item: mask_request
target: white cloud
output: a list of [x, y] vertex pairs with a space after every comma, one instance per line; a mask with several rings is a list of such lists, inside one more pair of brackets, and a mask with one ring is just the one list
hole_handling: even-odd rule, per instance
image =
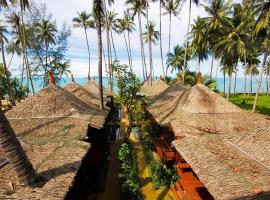
[[[82, 0], [38, 0], [42, 3], [46, 3], [47, 5], [48, 11], [52, 13], [54, 18], [59, 26], [63, 23], [67, 23], [72, 28], [72, 18], [76, 16], [78, 11], [86, 10], [87, 12], [91, 12], [92, 1]], [[87, 76], [88, 57], [86, 44], [83, 30], [73, 28], [71, 37], [69, 40], [69, 44], [70, 48], [67, 54], [69, 59], [71, 59], [72, 71], [77, 76]], [[188, 2], [187, 0], [181, 11], [180, 19], [173, 17], [172, 20], [172, 43], [171, 47], [178, 44], [183, 45], [187, 29], [188, 17]], [[139, 33], [135, 30], [131, 35], [132, 55], [133, 55], [135, 70], [138, 74], [142, 75], [140, 53]], [[97, 71], [95, 66], [97, 66], [97, 38], [95, 30], [88, 30], [92, 61], [93, 73], [97, 76]], [[126, 49], [123, 37], [124, 36], [114, 33], [114, 39], [118, 56], [126, 63], [127, 59]], [[162, 33], [163, 49], [165, 56], [168, 49], [169, 23], [169, 16], [162, 16]], [[159, 57], [160, 53], [158, 44], [156, 47], [153, 47], [155, 75], [159, 76], [162, 72], [161, 61]], [[159, 7], [158, 3], [151, 3], [149, 15], [150, 15], [150, 19], [156, 23], [156, 29], [159, 30]], [[206, 14], [201, 6], [197, 7], [193, 3], [192, 8], [192, 15], [191, 23], [198, 16], [206, 16]], [[128, 7], [124, 5], [125, 0], [117, 0], [113, 8], [122, 17], [123, 11]], [[209, 73], [211, 64], [210, 60], [202, 62], [201, 69], [203, 73]], [[197, 62], [193, 61], [190, 63], [191, 69], [195, 70]], [[17, 57], [13, 65], [16, 66], [21, 62]], [[145, 45], [146, 57], [148, 64], [148, 47]], [[105, 48], [106, 46], [105, 34], [103, 42]], [[135, 18], [136, 27], [138, 27], [137, 18]], [[146, 19], [143, 19], [143, 24], [145, 24]], [[216, 60], [214, 65], [217, 65]], [[220, 72], [218, 76], [221, 76]]]

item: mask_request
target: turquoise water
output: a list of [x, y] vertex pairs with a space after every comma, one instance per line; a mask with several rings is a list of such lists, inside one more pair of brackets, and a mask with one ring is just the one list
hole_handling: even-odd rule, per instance
[[[236, 92], [239, 93], [243, 93], [244, 91], [244, 78], [237, 78], [236, 83]], [[38, 80], [33, 80], [34, 82], [34, 86], [36, 91], [40, 91], [42, 88], [42, 80], [40, 79]], [[222, 93], [224, 89], [223, 78], [218, 78], [217, 81], [217, 87]], [[86, 83], [88, 81], [87, 77], [83, 78], [75, 78], [75, 82], [82, 85]], [[252, 83], [253, 93], [257, 92], [256, 91], [256, 87], [257, 89], [258, 82], [256, 78], [253, 78], [253, 85]], [[66, 84], [70, 83], [70, 79], [66, 78], [63, 78], [61, 81], [60, 86], [64, 87]], [[261, 91], [264, 92], [266, 91], [266, 81], [264, 77], [262, 84], [262, 87]], [[108, 82], [108, 78], [103, 78], [103, 85], [108, 88], [109, 83]], [[251, 90], [250, 89], [250, 86], [249, 77], [247, 80], [247, 91]], [[234, 88], [234, 80], [233, 78], [231, 85], [231, 92], [233, 92]], [[228, 79], [226, 79], [225, 87], [227, 93], [228, 87], [227, 89]], [[94, 78], [96, 79], [94, 80], [98, 82], [98, 78]]]

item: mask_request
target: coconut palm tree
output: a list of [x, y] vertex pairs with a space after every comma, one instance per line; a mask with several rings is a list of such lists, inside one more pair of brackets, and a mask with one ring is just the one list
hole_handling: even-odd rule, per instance
[[9, 97], [12, 104], [13, 105], [15, 106], [16, 105], [12, 89], [10, 79], [10, 74], [9, 74], [6, 62], [5, 55], [5, 47], [4, 43], [7, 42], [7, 39], [5, 35], [9, 33], [8, 32], [5, 26], [1, 25], [1, 20], [0, 23], [0, 37], [1, 51], [3, 63], [4, 68], [7, 81]]
[[269, 28], [270, 20], [270, 5], [269, 1], [261, 0], [251, 0], [250, 4], [249, 5], [254, 11], [257, 17], [255, 25], [254, 32], [257, 37], [261, 30], [263, 30], [266, 32], [265, 37], [263, 37], [264, 40], [262, 45], [264, 53], [263, 54], [263, 60], [260, 71], [259, 76], [258, 86], [256, 91], [256, 95], [254, 101], [252, 112], [256, 111], [257, 102], [259, 94], [261, 87], [263, 76], [264, 69], [267, 62], [267, 58], [269, 53], [270, 39], [269, 41], [270, 31], [270, 26]]
[[92, 79], [91, 78], [91, 74], [90, 72], [91, 70], [91, 55], [89, 43], [88, 37], [87, 30], [89, 27], [93, 27], [94, 26], [94, 22], [91, 20], [90, 19], [91, 15], [86, 13], [87, 12], [83, 11], [81, 12], [77, 12], [78, 16], [73, 18], [73, 26], [77, 28], [83, 28], [84, 30], [85, 37], [88, 51], [89, 68], [88, 71], [88, 80]]
[[[186, 48], [185, 51], [184, 61], [183, 68], [183, 74], [182, 81], [184, 85], [185, 79], [185, 68], [187, 60], [188, 50], [188, 45], [189, 35], [190, 25], [191, 15], [192, 3], [195, 3], [197, 5], [199, 4], [199, 0], [189, 0], [189, 11], [188, 24], [186, 37], [185, 48]], [[183, 0], [185, 1], [187, 0]]]
[[144, 11], [146, 7], [146, 1], [144, 0], [127, 0], [126, 3], [129, 7], [128, 9], [131, 14], [133, 17], [137, 15], [138, 19], [139, 29], [140, 38], [141, 54], [142, 67], [144, 80], [146, 79], [148, 72], [147, 74], [147, 70], [145, 58], [144, 46], [143, 39], [142, 25], [142, 21], [141, 17], [145, 15]]
[[128, 11], [125, 11], [124, 14], [124, 18], [123, 18], [125, 22], [126, 26], [127, 34], [128, 42], [129, 52], [131, 65], [131, 69], [133, 69], [132, 60], [131, 46], [130, 41], [130, 32], [131, 34], [134, 29], [135, 31], [135, 24], [131, 16]]
[[162, 38], [162, 7], [163, 9], [165, 5], [167, 1], [168, 0], [153, 0], [153, 2], [159, 1], [159, 29], [160, 37], [159, 41], [160, 51], [161, 61], [163, 72], [163, 76], [166, 77], [166, 73], [164, 65], [163, 53]]
[[198, 64], [197, 73], [201, 72], [200, 71], [200, 63], [204, 60], [208, 58], [209, 50], [206, 39], [206, 24], [205, 19], [198, 17], [194, 22], [193, 26], [192, 24], [192, 29], [190, 34], [191, 42], [191, 47], [193, 51], [193, 57], [197, 58], [198, 60]]
[[159, 39], [159, 32], [155, 30], [155, 26], [154, 22], [153, 22], [150, 21], [147, 26], [146, 24], [146, 29], [147, 31], [143, 33], [143, 35], [145, 42], [149, 44], [150, 50], [149, 48], [150, 52], [150, 80], [152, 86], [153, 71], [153, 67], [152, 52], [152, 44], [156, 45]]
[[104, 7], [104, 2], [99, 0], [93, 0], [92, 12], [93, 14], [96, 26], [98, 42], [98, 63], [99, 81], [99, 86], [100, 104], [100, 109], [104, 110], [103, 92], [102, 69], [102, 20], [104, 17], [104, 12], [105, 14]]
[[219, 38], [219, 37], [222, 33], [222, 22], [226, 19], [229, 14], [231, 10], [232, 2], [232, 0], [227, 1], [225, 0], [212, 0], [210, 4], [202, 5], [204, 9], [208, 15], [208, 17], [203, 18], [206, 22], [207, 32], [206, 30], [206, 35], [209, 47], [210, 52], [212, 57], [210, 74], [210, 78], [212, 78], [213, 66], [214, 60], [217, 56], [215, 55], [214, 48], [216, 42]]
[[30, 81], [31, 86], [33, 94], [34, 93], [35, 93], [34, 87], [33, 83], [32, 78], [29, 61], [28, 62], [28, 57], [27, 44], [26, 37], [27, 37], [25, 29], [24, 18], [24, 12], [31, 7], [28, 0], [12, 0], [13, 4], [19, 4], [20, 10], [21, 19], [20, 22], [20, 33], [19, 33], [22, 46], [24, 59], [26, 67], [27, 74]]
[[169, 40], [168, 53], [170, 52], [171, 42], [171, 24], [172, 16], [173, 16], [177, 17], [180, 13], [180, 0], [168, 0], [164, 6], [165, 12], [162, 14], [167, 15], [168, 13], [169, 17]]
[[[107, 24], [109, 29], [111, 41], [112, 41], [112, 45], [114, 53], [114, 60], [117, 60], [117, 56], [114, 42], [113, 35], [113, 29], [114, 31], [116, 26], [117, 20], [117, 18], [118, 14], [114, 12], [116, 11], [109, 11], [107, 14]], [[111, 63], [112, 61], [112, 55], [111, 57]]]
[[267, 92], [267, 96], [269, 96], [270, 82], [270, 60], [268, 60], [265, 67], [264, 72], [264, 73], [266, 77], [266, 84]]
[[[48, 51], [50, 44], [55, 44], [55, 34], [57, 31], [57, 30], [54, 24], [53, 24], [47, 20], [43, 20], [37, 24], [36, 27], [37, 34], [40, 41], [44, 43], [45, 47], [45, 67], [44, 65], [45, 72], [44, 77], [47, 77], [48, 75], [48, 60], [49, 58]], [[45, 84], [46, 86], [47, 84], [47, 80]]]
[[259, 74], [258, 65], [254, 64], [250, 65], [246, 68], [245, 73], [250, 76], [250, 95], [254, 94], [253, 93], [252, 86], [252, 78], [257, 75]]
[[39, 181], [40, 180], [35, 171], [31, 163], [28, 159], [21, 145], [9, 123], [7, 119], [1, 109], [0, 110], [0, 149], [1, 151], [14, 169], [21, 183], [25, 185], [32, 185]]
[[127, 22], [125, 18], [121, 18], [123, 19], [117, 19], [116, 29], [115, 29], [118, 34], [123, 34], [126, 47], [129, 63], [130, 70], [132, 68], [131, 61], [131, 59], [129, 47], [128, 40], [126, 34], [126, 30], [128, 33], [129, 29], [128, 31], [128, 26]]
[[167, 54], [167, 60], [166, 64], [172, 68], [171, 72], [175, 71], [177, 70], [180, 74], [182, 71], [182, 67], [184, 63], [184, 58], [185, 50], [184, 48], [179, 46], [180, 45], [178, 45], [174, 47], [174, 50], [172, 54], [171, 52]]

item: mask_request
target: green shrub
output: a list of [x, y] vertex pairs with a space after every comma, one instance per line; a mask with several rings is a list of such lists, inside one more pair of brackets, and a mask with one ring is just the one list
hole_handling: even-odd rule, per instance
[[121, 190], [121, 199], [126, 200], [135, 200], [139, 199], [139, 187], [137, 174], [134, 148], [132, 144], [128, 141], [121, 145], [118, 155], [120, 163], [119, 182], [120, 182]]

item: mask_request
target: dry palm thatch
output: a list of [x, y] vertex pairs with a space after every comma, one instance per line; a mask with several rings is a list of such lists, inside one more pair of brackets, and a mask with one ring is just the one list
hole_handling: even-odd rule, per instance
[[[15, 131], [26, 153], [39, 175], [41, 175], [45, 181], [45, 185], [41, 188], [30, 189], [28, 190], [20, 185], [16, 175], [9, 164], [5, 165], [0, 171], [0, 199], [31, 199], [35, 200], [42, 199], [64, 199], [66, 193], [72, 185], [72, 182], [81, 164], [81, 161], [89, 148], [89, 144], [78, 141], [87, 134], [88, 123], [84, 120], [77, 118], [50, 118], [43, 119], [14, 119], [10, 120], [11, 126]], [[14, 187], [14, 189], [10, 188], [11, 183]]]
[[[98, 109], [100, 105], [100, 102], [99, 95], [92, 93], [88, 90], [80, 85], [76, 83], [72, 82], [65, 86], [64, 89], [76, 96], [79, 99], [85, 103], [91, 106], [95, 105]], [[111, 101], [109, 98], [105, 97], [104, 99], [105, 103], [106, 104], [110, 102]], [[107, 111], [110, 109], [107, 107], [105, 107], [105, 110]]]
[[192, 136], [186, 137], [181, 140], [175, 141], [173, 143], [177, 150], [189, 164], [198, 177], [215, 199], [220, 200], [242, 200], [247, 199], [266, 200], [270, 199], [270, 169], [262, 165], [251, 157], [241, 152], [220, 135], [212, 134], [206, 134], [199, 136]]
[[147, 98], [151, 97], [152, 98], [160, 93], [169, 87], [164, 81], [160, 80], [152, 80], [152, 86], [150, 80], [148, 80], [150, 79], [146, 80], [143, 84], [141, 88], [141, 94], [143, 95]]
[[[103, 111], [97, 108], [97, 106], [93, 104], [87, 103], [85, 97], [83, 101], [71, 93], [55, 85], [50, 85], [35, 95], [26, 99], [25, 101], [19, 104], [11, 110], [6, 113], [7, 119], [20, 119], [24, 120], [28, 119], [46, 119], [50, 120], [63, 118], [67, 117], [71, 117], [74, 121], [79, 120], [83, 120], [87, 124], [99, 129], [103, 127], [108, 114], [108, 109]], [[42, 126], [42, 120], [38, 121]]]
[[[270, 123], [266, 116], [249, 113], [237, 107], [203, 85], [199, 84], [191, 88], [184, 87], [178, 84], [165, 90], [149, 102], [147, 108], [157, 122], [161, 125], [169, 125], [177, 137], [182, 139], [173, 142], [177, 150], [189, 164], [212, 195], [219, 200], [238, 199], [269, 199], [270, 181], [269, 155], [270, 144], [269, 131]], [[262, 194], [257, 195], [258, 191], [262, 191]]]
[[91, 92], [87, 90], [83, 87], [76, 83], [72, 82], [68, 84], [63, 88], [66, 90], [71, 93], [84, 102], [90, 105], [96, 105], [94, 106], [99, 107], [100, 102], [99, 98], [96, 94], [92, 93]]
[[[98, 97], [99, 91], [99, 85], [96, 81], [92, 80], [89, 81], [83, 85], [84, 88], [92, 93], [97, 95]], [[111, 96], [113, 95], [111, 91], [103, 86], [103, 92], [105, 96]]]

